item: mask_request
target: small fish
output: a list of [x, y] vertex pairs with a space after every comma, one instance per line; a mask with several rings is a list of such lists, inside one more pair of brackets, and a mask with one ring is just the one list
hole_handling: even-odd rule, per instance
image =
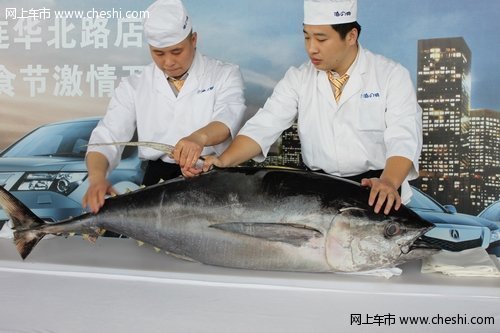
[[368, 204], [369, 191], [357, 183], [324, 174], [279, 168], [240, 168], [217, 169], [192, 179], [179, 178], [107, 199], [99, 214], [90, 213], [55, 223], [47, 224], [36, 216], [5, 189], [0, 188], [0, 204], [13, 221], [16, 247], [22, 258], [26, 258], [41, 238], [46, 234], [65, 235], [73, 232], [89, 235], [89, 239], [96, 239], [103, 228], [153, 246], [177, 257], [212, 265], [250, 269], [314, 272], [353, 272], [395, 266], [410, 260], [419, 259], [437, 252], [422, 240], [421, 236], [434, 226], [403, 206], [389, 215], [375, 214]]

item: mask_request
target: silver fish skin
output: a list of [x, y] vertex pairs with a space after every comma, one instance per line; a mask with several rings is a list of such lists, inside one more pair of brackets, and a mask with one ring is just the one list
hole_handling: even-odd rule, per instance
[[44, 234], [88, 233], [95, 239], [103, 228], [152, 245], [175, 256], [211, 265], [251, 269], [314, 272], [353, 272], [394, 266], [433, 254], [438, 251], [421, 245], [420, 236], [434, 226], [403, 206], [398, 212], [393, 210], [389, 215], [375, 214], [368, 204], [369, 191], [357, 183], [324, 174], [278, 168], [239, 168], [214, 170], [193, 179], [179, 178], [112, 198], [108, 198], [98, 214], [89, 213], [53, 224], [44, 223], [5, 190], [0, 187], [0, 204], [14, 221], [16, 247], [24, 259]]

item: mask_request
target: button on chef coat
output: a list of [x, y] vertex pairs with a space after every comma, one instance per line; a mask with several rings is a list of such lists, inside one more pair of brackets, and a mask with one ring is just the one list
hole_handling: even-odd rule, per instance
[[[176, 98], [164, 73], [153, 63], [145, 67], [142, 73], [123, 79], [111, 100], [106, 114], [92, 133], [90, 143], [129, 141], [137, 127], [138, 141], [150, 141], [174, 145], [182, 138], [214, 121], [222, 122], [230, 129], [232, 138], [240, 128], [246, 106], [243, 93], [243, 81], [238, 66], [209, 58], [196, 52], [193, 63], [183, 87]], [[89, 147], [88, 151], [96, 151], [102, 153], [108, 159], [110, 166], [109, 170], [115, 168], [119, 162], [124, 147], [104, 146], [102, 147]], [[166, 162], [174, 163], [174, 161], [159, 151], [148, 148], [139, 147], [139, 158], [153, 160], [160, 158]], [[202, 154], [222, 153], [232, 140], [230, 138], [221, 144], [204, 148]]]
[[382, 56], [373, 54], [359, 46], [357, 58], [349, 70], [350, 77], [337, 104], [335, 100], [326, 72], [317, 70], [310, 61], [297, 68], [293, 67], [288, 70], [284, 77], [276, 86], [272, 95], [258, 113], [246, 123], [239, 134], [250, 137], [260, 145], [263, 154], [255, 159], [261, 162], [267, 154], [270, 147], [284, 130], [290, 127], [293, 123], [297, 119], [304, 163], [313, 170], [322, 170], [330, 174], [343, 177], [357, 175], [367, 171], [384, 169], [387, 158], [394, 156], [401, 156], [413, 161], [413, 166], [406, 180], [402, 185], [402, 201], [407, 202], [412, 195], [407, 181], [418, 177], [418, 160], [422, 145], [422, 132], [421, 109], [417, 103], [415, 91], [408, 71], [400, 65]]

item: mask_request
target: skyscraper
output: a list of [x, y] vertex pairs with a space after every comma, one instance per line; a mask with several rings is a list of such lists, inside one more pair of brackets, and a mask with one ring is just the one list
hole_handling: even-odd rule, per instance
[[471, 199], [474, 212], [478, 212], [487, 205], [499, 199], [500, 187], [500, 112], [486, 109], [479, 109], [470, 111], [470, 147]]
[[301, 145], [297, 127], [297, 121], [290, 128], [284, 131], [281, 137], [282, 139], [283, 163], [286, 166], [300, 168], [306, 168], [302, 160], [301, 149]]
[[418, 40], [417, 93], [417, 99], [423, 110], [423, 148], [420, 163], [420, 175], [419, 184], [422, 189], [442, 203], [458, 205], [465, 211], [470, 207], [469, 186], [469, 166], [468, 139], [470, 124], [469, 117], [471, 86], [470, 72], [471, 68], [471, 51], [462, 37]]

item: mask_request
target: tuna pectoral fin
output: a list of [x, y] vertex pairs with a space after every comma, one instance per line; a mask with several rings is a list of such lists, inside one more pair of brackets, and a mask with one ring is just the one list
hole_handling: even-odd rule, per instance
[[280, 223], [255, 223], [236, 222], [232, 223], [224, 223], [212, 225], [209, 227], [237, 234], [249, 236], [271, 241], [287, 243], [296, 246], [301, 246], [303, 245], [312, 239], [323, 237], [323, 234], [318, 230], [303, 225]]
[[45, 222], [32, 213], [27, 207], [11, 194], [0, 186], [0, 205], [11, 219], [13, 223], [14, 237], [17, 249], [23, 259], [29, 254], [34, 246], [42, 239], [45, 234], [41, 231], [37, 230], [33, 230], [45, 224]]

